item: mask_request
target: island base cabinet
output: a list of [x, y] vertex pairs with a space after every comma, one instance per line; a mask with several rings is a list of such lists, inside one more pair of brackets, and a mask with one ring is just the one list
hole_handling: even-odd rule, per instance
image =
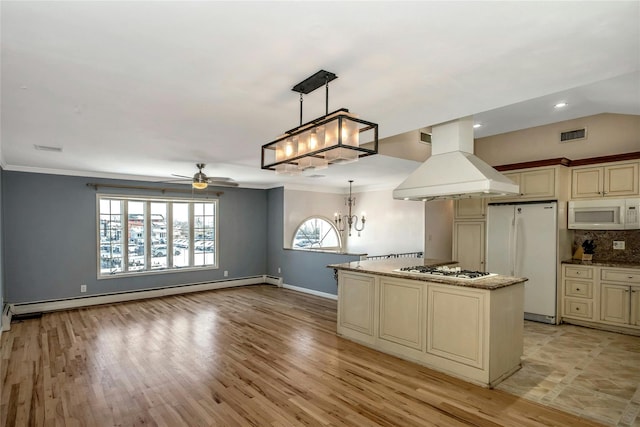
[[346, 272], [339, 272], [338, 307], [338, 334], [348, 336], [362, 342], [371, 344], [375, 342], [375, 325], [377, 293], [375, 276]]
[[442, 284], [422, 280], [400, 279], [387, 276], [340, 271], [338, 278], [338, 334], [343, 337], [396, 356], [480, 385], [492, 387], [520, 368], [520, 359], [523, 349], [523, 332], [524, 286], [523, 282], [492, 290]]
[[482, 368], [484, 356], [484, 341], [485, 327], [488, 323], [486, 316], [487, 310], [484, 293], [457, 289], [453, 287], [437, 286], [430, 286], [428, 293], [428, 313], [427, 352], [448, 359], [477, 368]]

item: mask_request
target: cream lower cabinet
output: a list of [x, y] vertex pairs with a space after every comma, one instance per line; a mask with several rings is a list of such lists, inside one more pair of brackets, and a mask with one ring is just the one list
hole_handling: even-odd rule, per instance
[[640, 292], [640, 270], [605, 268], [601, 268], [601, 277], [600, 320], [606, 322], [635, 327], [640, 326], [640, 320], [638, 303], [640, 302], [638, 295]]
[[594, 288], [595, 267], [570, 265], [564, 264], [562, 274], [562, 316], [566, 318], [572, 318], [591, 321], [595, 320], [594, 303], [594, 299], [595, 295]]
[[640, 286], [632, 286], [631, 289], [631, 316], [630, 321], [631, 325], [640, 327]]
[[427, 353], [453, 360], [471, 366], [480, 368], [483, 364], [484, 354], [484, 334], [489, 332], [484, 330], [486, 325], [485, 316], [487, 311], [485, 294], [481, 292], [471, 292], [465, 289], [457, 289], [453, 287], [431, 286], [429, 290], [428, 306], [429, 318], [427, 336]]
[[374, 276], [347, 272], [339, 272], [339, 278], [338, 299], [340, 302], [338, 306], [338, 333], [349, 335], [360, 341], [372, 344], [375, 340], [375, 325], [377, 298], [377, 284]]
[[599, 328], [640, 335], [640, 269], [606, 267], [563, 264], [562, 297], [562, 321], [566, 323], [574, 323]]
[[600, 320], [610, 322], [617, 323], [625, 325], [629, 323], [630, 313], [630, 287], [619, 285], [602, 283], [601, 286], [601, 298], [600, 303], [601, 311]]
[[380, 277], [380, 307], [379, 338], [415, 349], [422, 350], [424, 345], [425, 332], [424, 303], [425, 286], [421, 283], [404, 280], [399, 280], [386, 277]]
[[461, 221], [454, 222], [453, 231], [452, 259], [458, 262], [462, 268], [475, 271], [485, 271], [485, 221]]
[[493, 386], [519, 369], [523, 346], [523, 326], [522, 317], [524, 297], [524, 284], [520, 283], [493, 290], [462, 287], [374, 274], [363, 274], [340, 270], [338, 276], [338, 334], [343, 337], [364, 344], [373, 348], [485, 386]]

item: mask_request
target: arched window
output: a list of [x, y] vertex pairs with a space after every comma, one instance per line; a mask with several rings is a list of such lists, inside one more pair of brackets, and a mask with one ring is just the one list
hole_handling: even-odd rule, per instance
[[335, 250], [339, 250], [341, 247], [340, 235], [332, 222], [321, 217], [310, 217], [301, 223], [294, 234], [292, 248], [297, 249], [309, 249], [314, 248]]

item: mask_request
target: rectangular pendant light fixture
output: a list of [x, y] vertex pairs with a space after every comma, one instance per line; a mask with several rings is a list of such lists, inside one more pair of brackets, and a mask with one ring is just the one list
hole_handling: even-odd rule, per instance
[[[328, 83], [337, 78], [336, 74], [321, 70], [293, 87], [292, 90], [300, 93], [300, 126], [286, 132], [274, 141], [262, 146], [262, 169], [274, 170], [277, 174], [296, 175], [300, 174], [304, 171], [324, 169], [331, 164], [347, 163], [356, 161], [360, 158], [378, 153], [378, 125], [358, 118], [355, 114], [351, 114], [348, 109], [343, 108], [328, 114]], [[302, 96], [315, 90], [324, 85], [326, 89], [326, 111], [324, 116], [303, 124], [302, 119]], [[363, 147], [362, 144], [373, 143], [373, 149]]]

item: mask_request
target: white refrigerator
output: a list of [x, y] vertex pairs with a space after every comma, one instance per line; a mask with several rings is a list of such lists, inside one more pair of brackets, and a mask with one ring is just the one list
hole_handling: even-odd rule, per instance
[[529, 278], [525, 284], [524, 319], [556, 324], [557, 272], [557, 202], [543, 202], [538, 203], [489, 204], [487, 216], [487, 233], [486, 264], [488, 272], [511, 276]]

